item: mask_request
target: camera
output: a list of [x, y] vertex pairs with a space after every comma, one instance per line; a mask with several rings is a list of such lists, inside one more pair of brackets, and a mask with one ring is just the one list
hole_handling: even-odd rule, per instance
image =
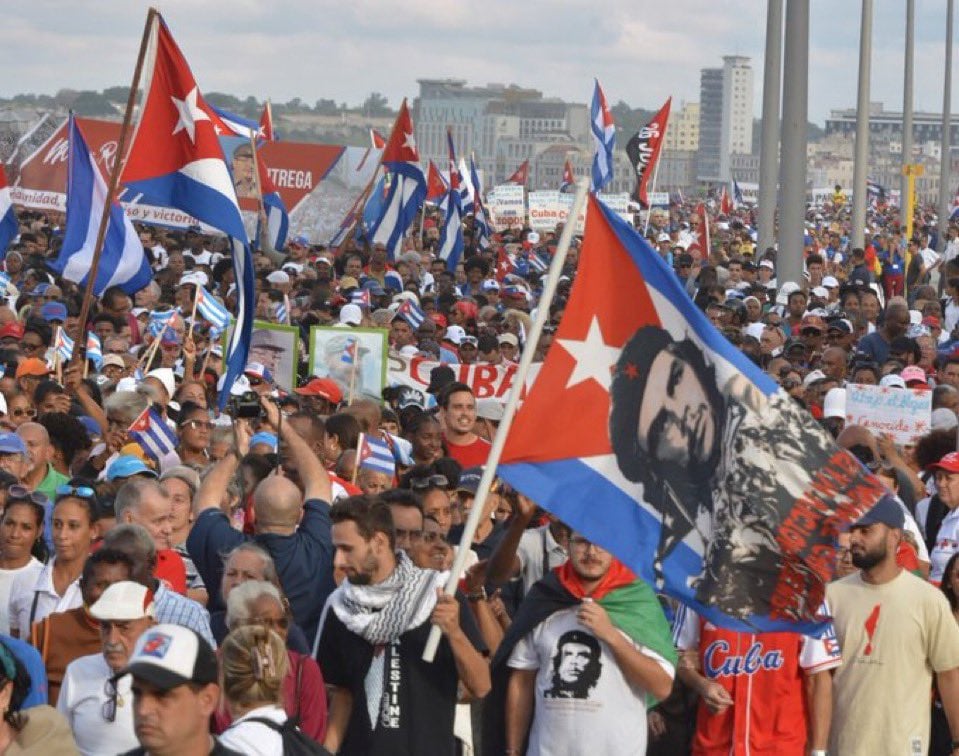
[[235, 419], [259, 419], [264, 415], [259, 395], [252, 391], [248, 391], [241, 395], [237, 396], [231, 396], [225, 411]]

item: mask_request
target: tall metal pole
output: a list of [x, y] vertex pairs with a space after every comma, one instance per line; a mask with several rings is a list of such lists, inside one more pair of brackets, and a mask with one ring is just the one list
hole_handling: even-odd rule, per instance
[[944, 253], [947, 240], [951, 202], [951, 97], [954, 13], [954, 0], [947, 0], [947, 10], [943, 101], [940, 180], [938, 203], [938, 227], [939, 251]]
[[788, 281], [800, 282], [803, 268], [804, 226], [806, 202], [808, 102], [809, 14], [809, 0], [787, 0], [785, 20], [782, 139], [781, 158], [781, 201], [779, 247], [777, 262], [777, 280], [781, 283]]
[[873, 0], [862, 0], [862, 9], [858, 83], [853, 189], [852, 220], [852, 248], [864, 248], [867, 195], [867, 180], [869, 153], [869, 117]]
[[[905, 49], [904, 68], [903, 116], [902, 125], [902, 168], [912, 164], [912, 153], [913, 137], [912, 133], [913, 117], [914, 47], [915, 7], [915, 0], [907, 0], [906, 5]], [[909, 183], [908, 179], [904, 174], [901, 178], [900, 203], [900, 223], [903, 230], [908, 224], [905, 216]]]
[[762, 118], [758, 206], [758, 249], [760, 255], [775, 244], [775, 221], [779, 172], [780, 111], [781, 97], [783, 0], [767, 0], [767, 24], [764, 63]]

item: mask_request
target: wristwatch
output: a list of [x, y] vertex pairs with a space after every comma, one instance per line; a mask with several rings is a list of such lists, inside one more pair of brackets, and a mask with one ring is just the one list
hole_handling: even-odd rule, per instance
[[467, 594], [467, 600], [471, 602], [476, 602], [483, 601], [487, 600], [487, 595], [484, 586], [480, 586], [477, 590]]

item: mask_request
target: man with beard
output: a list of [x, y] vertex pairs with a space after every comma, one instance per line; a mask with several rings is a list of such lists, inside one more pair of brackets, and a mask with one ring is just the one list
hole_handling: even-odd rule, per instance
[[[537, 753], [592, 754], [645, 753], [647, 726], [645, 715], [647, 694], [661, 700], [668, 696], [672, 687], [675, 657], [665, 618], [652, 591], [608, 552], [577, 532], [570, 539], [570, 560], [534, 586], [498, 651], [495, 664], [505, 659], [509, 675], [505, 698], [505, 754]], [[496, 752], [487, 743], [487, 753]]]
[[[473, 699], [485, 697], [490, 685], [489, 669], [478, 648], [484, 648], [467, 607], [440, 590], [447, 574], [415, 567], [405, 552], [397, 551], [394, 525], [389, 505], [374, 496], [355, 496], [336, 502], [330, 512], [335, 550], [334, 569], [346, 577], [328, 601], [320, 631], [317, 657], [327, 683], [333, 687], [325, 747], [338, 754], [449, 754], [454, 752], [453, 721], [458, 682]], [[441, 628], [443, 636], [433, 663], [422, 661], [422, 653], [433, 624]]]
[[[611, 387], [610, 439], [619, 469], [627, 480], [643, 484], [643, 499], [662, 516], [658, 552], [654, 566], [659, 584], [665, 582], [664, 564], [672, 557], [676, 570], [685, 571], [696, 587], [696, 600], [740, 619], [768, 612], [783, 557], [775, 535], [782, 521], [809, 486], [810, 475], [828, 460], [829, 438], [810, 416], [782, 390], [765, 397], [751, 381], [735, 370], [725, 379], [707, 359], [704, 350], [690, 338], [678, 340], [659, 326], [643, 326], [625, 343], [616, 366]], [[705, 561], [702, 577], [689, 572], [690, 551]]]
[[857, 572], [827, 586], [827, 595], [844, 661], [834, 674], [833, 719], [829, 752], [844, 755], [891, 753], [927, 753], [929, 747], [930, 711], [929, 695], [934, 675], [952, 736], [952, 753], [959, 749], [959, 629], [944, 595], [930, 584], [896, 565], [896, 550], [903, 536], [904, 512], [892, 496], [885, 496], [850, 528], [850, 550]]

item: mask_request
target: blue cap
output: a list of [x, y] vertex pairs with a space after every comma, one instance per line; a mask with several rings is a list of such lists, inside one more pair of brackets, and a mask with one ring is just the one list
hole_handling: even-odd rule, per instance
[[123, 479], [142, 474], [148, 474], [152, 477], [157, 477], [156, 472], [147, 466], [142, 460], [135, 456], [131, 455], [123, 455], [118, 457], [110, 465], [107, 470], [107, 481], [111, 482], [118, 479]]
[[50, 283], [38, 283], [30, 293], [31, 296], [41, 296], [45, 295], [47, 291], [50, 287]]
[[853, 527], [863, 527], [874, 524], [883, 524], [891, 528], [902, 529], [905, 523], [904, 512], [902, 507], [892, 495], [886, 494], [880, 498], [878, 502], [857, 521], [853, 523]]
[[478, 466], [464, 469], [460, 475], [457, 487], [457, 491], [464, 491], [475, 496], [477, 492], [482, 474], [483, 470], [483, 466]]
[[275, 434], [268, 432], [262, 431], [254, 434], [251, 439], [250, 444], [251, 448], [258, 444], [268, 444], [274, 453], [277, 449], [277, 438]]
[[41, 308], [40, 313], [44, 320], [48, 321], [60, 320], [58, 321], [65, 322], [67, 318], [67, 308], [63, 303], [57, 302], [50, 302], [45, 304]]
[[373, 278], [370, 278], [363, 281], [361, 288], [377, 295], [378, 296], [385, 294], [385, 291], [379, 282], [379, 281]]
[[27, 454], [28, 450], [24, 441], [19, 435], [13, 432], [2, 432], [0, 435], [0, 454]]
[[102, 436], [102, 430], [98, 422], [93, 417], [85, 415], [83, 415], [78, 418], [81, 423], [90, 437], [98, 437]]
[[384, 285], [386, 290], [395, 292], [399, 292], [403, 291], [404, 284], [401, 275], [395, 271], [388, 271], [384, 276]]

